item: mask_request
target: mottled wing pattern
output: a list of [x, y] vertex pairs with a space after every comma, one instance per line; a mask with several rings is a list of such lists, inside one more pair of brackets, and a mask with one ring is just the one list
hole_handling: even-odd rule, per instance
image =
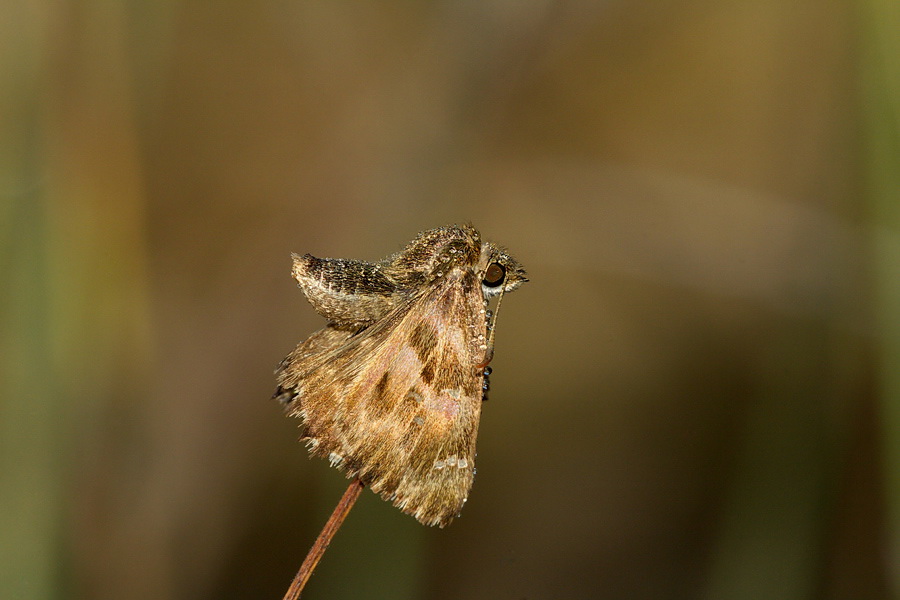
[[289, 401], [288, 412], [304, 419], [304, 436], [312, 454], [325, 457], [351, 477], [358, 477], [387, 500], [425, 524], [445, 526], [458, 514], [467, 498], [474, 477], [475, 443], [482, 402], [482, 385], [487, 329], [481, 282], [469, 266], [455, 266], [427, 288], [404, 301], [377, 322], [358, 333], [330, 327], [315, 333], [284, 360], [277, 374], [281, 399]]

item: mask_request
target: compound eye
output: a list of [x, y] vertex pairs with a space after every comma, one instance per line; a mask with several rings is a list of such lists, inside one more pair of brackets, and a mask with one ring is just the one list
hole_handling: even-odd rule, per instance
[[506, 271], [504, 266], [496, 262], [489, 265], [485, 272], [483, 280], [483, 284], [488, 287], [497, 287], [501, 285], [505, 278]]

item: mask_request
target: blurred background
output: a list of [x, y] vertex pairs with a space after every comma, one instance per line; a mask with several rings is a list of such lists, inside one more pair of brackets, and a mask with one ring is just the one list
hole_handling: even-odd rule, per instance
[[290, 252], [375, 260], [401, 248], [421, 230], [469, 220], [526, 265], [532, 282], [503, 301], [491, 392], [480, 428], [478, 476], [462, 517], [445, 530], [425, 528], [366, 490], [310, 582], [305, 598], [476, 599], [606, 598], [611, 599], [873, 599], [898, 597], [900, 568], [900, 4], [892, 0], [482, 2], [52, 2], [40, 0], [5, 4], [0, 25], [0, 597], [12, 599], [280, 599], [347, 482], [324, 461], [308, 459], [296, 426], [271, 399], [275, 364], [322, 322], [290, 279]]

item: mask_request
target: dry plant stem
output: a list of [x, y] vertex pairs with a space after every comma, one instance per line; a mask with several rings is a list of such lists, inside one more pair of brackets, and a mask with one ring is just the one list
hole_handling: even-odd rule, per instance
[[350, 484], [335, 508], [306, 557], [285, 595], [283, 600], [298, 600], [304, 587], [335, 534], [341, 525], [363, 489], [364, 485], [359, 479], [354, 479]]

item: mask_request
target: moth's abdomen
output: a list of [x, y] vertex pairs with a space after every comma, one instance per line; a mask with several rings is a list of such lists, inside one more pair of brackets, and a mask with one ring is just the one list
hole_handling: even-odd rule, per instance
[[307, 298], [317, 312], [337, 325], [346, 326], [365, 326], [384, 316], [396, 304], [397, 285], [381, 271], [381, 266], [363, 261], [339, 259], [320, 259], [307, 254], [303, 256], [293, 255], [293, 274]]

